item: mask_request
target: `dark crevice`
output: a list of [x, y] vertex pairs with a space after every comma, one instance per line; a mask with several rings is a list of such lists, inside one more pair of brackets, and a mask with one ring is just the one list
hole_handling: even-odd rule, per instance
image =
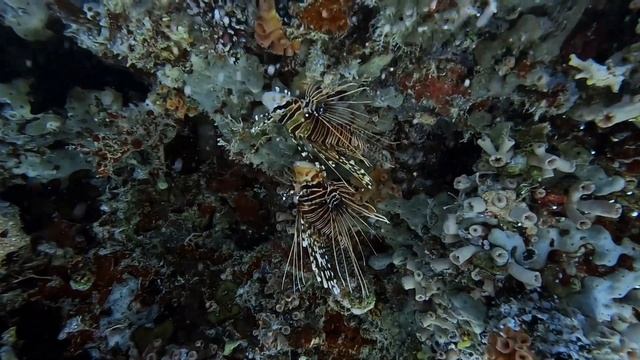
[[46, 183], [32, 183], [21, 185], [13, 185], [0, 192], [0, 199], [13, 204], [20, 209], [20, 215], [25, 233], [33, 235], [36, 242], [41, 240], [55, 242], [62, 246], [89, 248], [96, 246], [96, 240], [90, 226], [102, 216], [99, 199], [102, 190], [91, 182], [92, 178], [88, 171], [79, 171], [70, 175], [66, 183], [59, 180], [52, 180]]
[[86, 89], [102, 89], [110, 87], [121, 93], [125, 104], [135, 101], [144, 101], [149, 90], [149, 86], [144, 79], [144, 74], [135, 73], [121, 66], [106, 63], [88, 50], [81, 48], [70, 38], [63, 35], [63, 25], [60, 21], [54, 20], [49, 28], [56, 34], [46, 41], [38, 41], [30, 42], [18, 36], [10, 27], [0, 25], [0, 41], [3, 49], [0, 53], [0, 83], [6, 83], [18, 78], [26, 78], [35, 80], [31, 83], [32, 113], [36, 114], [51, 110], [64, 108], [68, 92], [75, 87]]
[[58, 340], [58, 335], [62, 329], [63, 325], [63, 319], [60, 309], [39, 302], [35, 303], [27, 303], [18, 310], [18, 321], [16, 327], [16, 336], [20, 341], [21, 345], [18, 351], [19, 358], [27, 360], [35, 359], [39, 360], [44, 359], [63, 359], [65, 350], [68, 345], [66, 341]]

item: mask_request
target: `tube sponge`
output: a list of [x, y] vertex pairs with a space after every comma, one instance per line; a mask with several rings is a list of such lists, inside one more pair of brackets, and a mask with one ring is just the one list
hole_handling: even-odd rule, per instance
[[529, 210], [529, 209], [525, 203], [519, 203], [510, 210], [509, 217], [515, 221], [521, 223], [525, 227], [530, 227], [535, 225], [537, 221], [537, 215]]
[[456, 265], [460, 266], [472, 257], [473, 255], [482, 250], [482, 248], [478, 246], [472, 245], [468, 245], [457, 249], [451, 253], [449, 257], [452, 263]]
[[466, 199], [463, 203], [463, 210], [465, 216], [473, 216], [486, 210], [486, 204], [481, 197], [474, 197]]
[[453, 185], [456, 190], [463, 191], [468, 190], [473, 187], [474, 184], [469, 176], [465, 175], [462, 175], [455, 178], [454, 181]]
[[497, 149], [489, 137], [484, 134], [477, 142], [480, 147], [489, 155], [489, 162], [491, 166], [496, 167], [502, 167], [509, 163], [513, 156], [513, 151], [512, 149], [515, 144], [514, 140], [508, 137], [504, 137], [502, 142]]
[[[541, 269], [545, 266], [548, 255], [551, 250], [558, 250], [565, 253], [574, 253], [587, 244], [593, 245], [594, 251], [592, 261], [597, 265], [612, 266], [616, 264], [620, 256], [624, 254], [634, 257], [640, 257], [640, 249], [631, 241], [627, 239], [622, 241], [620, 245], [616, 244], [607, 230], [598, 224], [588, 229], [577, 229], [574, 223], [570, 221], [565, 221], [552, 228], [539, 229], [537, 234], [538, 240], [530, 245], [538, 254], [532, 259], [526, 262], [528, 267], [534, 269]], [[566, 233], [566, 235], [560, 235]]]
[[[565, 205], [566, 216], [573, 221], [579, 229], [587, 229], [591, 227], [592, 219], [596, 216], [602, 216], [612, 218], [618, 218], [622, 212], [622, 206], [605, 200], [580, 200], [581, 196], [591, 194], [596, 190], [595, 184], [589, 181], [585, 181], [580, 183], [575, 184], [570, 188], [567, 201]], [[583, 213], [589, 214], [585, 216]]]
[[587, 277], [583, 282], [582, 291], [578, 294], [571, 296], [568, 300], [585, 314], [594, 318], [599, 322], [610, 321], [613, 315], [623, 318], [633, 318], [633, 306], [617, 300], [624, 297], [632, 290], [640, 284], [640, 272], [632, 272], [625, 270], [618, 270], [618, 271], [605, 277]]
[[612, 218], [617, 218], [621, 215], [622, 211], [622, 206], [618, 204], [605, 200], [581, 200], [576, 203], [576, 208], [581, 211], [594, 215]]
[[488, 229], [484, 226], [480, 224], [475, 224], [471, 226], [468, 229], [469, 234], [474, 237], [480, 237], [485, 235], [488, 234]]
[[509, 260], [509, 254], [505, 249], [498, 247], [496, 247], [491, 250], [491, 256], [497, 266], [502, 266], [506, 265]]
[[624, 98], [622, 101], [606, 108], [604, 104], [596, 104], [585, 107], [577, 107], [572, 113], [572, 117], [579, 121], [587, 122], [588, 121], [594, 121], [599, 127], [604, 128], [610, 127], [618, 123], [626, 121], [631, 121], [640, 117], [640, 101]]
[[521, 236], [514, 232], [504, 231], [497, 228], [493, 228], [489, 234], [487, 240], [492, 244], [496, 246], [506, 250], [508, 253], [512, 253], [513, 249], [515, 248], [516, 257], [520, 256], [524, 253], [525, 249], [524, 241]]
[[601, 65], [591, 59], [584, 61], [578, 58], [575, 54], [571, 54], [569, 64], [570, 65], [581, 70], [581, 72], [575, 75], [574, 79], [586, 79], [586, 84], [601, 87], [610, 87], [612, 92], [617, 93], [625, 77], [625, 73], [631, 69], [632, 65], [627, 65], [615, 67]]
[[452, 268], [454, 264], [447, 258], [437, 258], [439, 259], [434, 259], [429, 262], [429, 265], [433, 271], [437, 273], [442, 272], [448, 270]]
[[552, 170], [556, 169], [565, 173], [573, 173], [576, 169], [575, 161], [571, 161], [563, 159], [555, 155], [546, 152], [547, 145], [543, 143], [537, 143], [532, 146], [533, 155], [528, 158], [529, 164], [542, 168], [544, 177], [550, 177], [554, 175]]
[[446, 214], [446, 219], [443, 224], [443, 231], [445, 235], [458, 235], [458, 226], [456, 218], [456, 214]]
[[529, 270], [516, 263], [515, 261], [511, 261], [507, 266], [507, 270], [509, 274], [524, 284], [527, 289], [539, 287], [542, 283], [542, 279], [540, 273], [535, 271]]
[[416, 288], [417, 284], [417, 282], [415, 280], [414, 276], [408, 275], [401, 277], [401, 283], [404, 290], [410, 290]]
[[591, 165], [593, 166], [580, 166], [576, 172], [576, 175], [583, 180], [591, 182], [595, 185], [595, 189], [592, 193], [598, 196], [607, 195], [624, 189], [626, 184], [625, 179], [620, 176], [610, 176], [599, 166]]

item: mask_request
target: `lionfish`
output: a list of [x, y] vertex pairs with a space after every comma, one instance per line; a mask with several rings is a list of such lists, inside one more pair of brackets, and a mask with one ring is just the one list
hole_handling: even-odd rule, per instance
[[297, 212], [293, 243], [288, 258], [282, 283], [284, 288], [287, 271], [291, 265], [294, 290], [301, 289], [304, 284], [303, 269], [305, 261], [304, 251], [306, 247], [311, 265], [317, 279], [325, 288], [329, 288], [334, 295], [343, 295], [345, 291], [352, 295], [369, 296], [369, 291], [360, 264], [365, 261], [362, 246], [363, 241], [369, 242], [365, 236], [365, 230], [374, 232], [366, 222], [367, 218], [389, 223], [385, 217], [377, 213], [373, 206], [356, 200], [356, 194], [344, 181], [327, 181], [326, 174], [319, 165], [304, 161], [297, 161], [293, 167], [295, 191], [297, 196]]
[[365, 89], [365, 87], [357, 87], [352, 83], [329, 88], [323, 88], [318, 85], [308, 87], [302, 97], [290, 97], [284, 104], [274, 107], [273, 113], [279, 115], [278, 122], [286, 128], [296, 142], [306, 144], [339, 176], [336, 166], [340, 166], [353, 176], [359, 183], [367, 188], [372, 188], [372, 179], [354, 160], [360, 161], [367, 167], [371, 166], [364, 154], [371, 147], [390, 142], [367, 130], [368, 115], [351, 107], [355, 104], [365, 104], [369, 101], [354, 101], [346, 98]]

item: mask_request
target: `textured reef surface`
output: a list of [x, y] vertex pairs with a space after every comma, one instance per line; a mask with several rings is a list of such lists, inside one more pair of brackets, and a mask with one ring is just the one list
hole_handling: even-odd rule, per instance
[[640, 42], [640, 0], [0, 0], [0, 359], [501, 359], [638, 359], [640, 355]]

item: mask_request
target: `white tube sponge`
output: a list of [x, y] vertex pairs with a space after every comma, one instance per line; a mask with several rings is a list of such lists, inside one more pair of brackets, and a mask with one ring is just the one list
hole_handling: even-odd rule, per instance
[[621, 216], [622, 210], [622, 206], [619, 204], [610, 202], [606, 200], [579, 200], [575, 205], [577, 209], [586, 213], [597, 216], [601, 216], [611, 218], [617, 218]]
[[514, 232], [504, 231], [497, 228], [493, 228], [489, 234], [488, 238], [487, 238], [490, 243], [501, 248], [505, 249], [510, 255], [514, 247], [516, 250], [516, 257], [521, 255], [525, 251], [525, 247], [524, 242], [521, 236]]
[[601, 87], [609, 86], [612, 92], [617, 93], [625, 77], [625, 73], [631, 69], [632, 65], [616, 66], [618, 67], [601, 65], [591, 59], [584, 61], [578, 58], [575, 54], [571, 54], [569, 64], [570, 65], [581, 70], [582, 71], [574, 76], [575, 79], [586, 79], [586, 84]]
[[470, 177], [466, 175], [462, 175], [455, 178], [454, 181], [453, 185], [456, 190], [463, 191], [471, 189], [473, 187], [474, 183]]
[[433, 295], [437, 293], [440, 293], [444, 288], [444, 284], [439, 280], [435, 281], [434, 281], [424, 284], [423, 285], [426, 291], [426, 295], [428, 299], [429, 298]]
[[532, 146], [532, 150], [536, 156], [530, 158], [529, 162], [533, 165], [546, 169], [554, 169], [558, 157], [554, 155], [550, 154], [546, 152], [547, 145], [543, 143], [537, 143]]
[[480, 237], [485, 235], [488, 234], [488, 229], [484, 226], [480, 224], [475, 224], [471, 226], [468, 229], [469, 234], [474, 237]]
[[592, 182], [588, 181], [583, 181], [585, 182], [580, 182], [575, 184], [570, 187], [567, 201], [571, 203], [575, 203], [580, 200], [581, 196], [590, 194], [594, 192], [596, 186]]
[[[614, 242], [609, 232], [603, 226], [595, 225], [588, 229], [584, 230], [577, 229], [575, 224], [568, 220], [560, 223], [555, 227], [543, 229], [539, 229], [537, 234], [538, 240], [530, 246], [537, 252], [535, 257], [526, 263], [529, 268], [536, 269], [542, 269], [546, 264], [548, 255], [552, 250], [556, 250], [566, 253], [574, 253], [587, 244], [593, 245], [594, 253], [592, 259], [593, 263], [597, 265], [614, 266], [623, 253], [633, 258], [640, 258], [640, 248], [629, 239], [623, 239], [621, 244], [619, 245]], [[521, 257], [517, 260], [522, 262]]]
[[415, 282], [414, 276], [408, 275], [401, 277], [401, 283], [404, 290], [410, 290], [416, 288], [416, 286], [419, 286], [416, 281]]
[[454, 264], [447, 258], [437, 258], [439, 259], [434, 259], [430, 261], [429, 260], [429, 265], [434, 272], [439, 273], [448, 270], [452, 269]]
[[577, 210], [575, 203], [566, 203], [565, 206], [565, 212], [568, 219], [576, 225], [576, 228], [583, 230], [589, 229], [592, 225], [592, 221], [584, 215]]
[[494, 155], [497, 154], [497, 150], [491, 140], [487, 135], [483, 135], [480, 139], [478, 139], [477, 143], [486, 153], [490, 155]]
[[445, 220], [443, 224], [443, 233], [446, 235], [458, 235], [458, 226], [456, 216], [456, 214], [447, 214]]
[[412, 258], [413, 259], [409, 259], [406, 263], [406, 268], [410, 271], [414, 272], [419, 269], [419, 264], [417, 260]]
[[472, 216], [485, 211], [487, 207], [485, 201], [480, 197], [473, 197], [466, 199], [463, 203], [463, 207], [464, 215], [467, 216], [471, 215]]
[[[590, 227], [593, 217], [598, 216], [602, 216], [612, 218], [618, 218], [622, 212], [622, 205], [614, 203], [604, 200], [580, 200], [581, 196], [590, 194], [594, 192], [596, 188], [595, 184], [589, 181], [585, 181], [580, 183], [575, 184], [570, 188], [567, 201], [565, 205], [565, 209], [567, 217], [577, 224], [578, 229], [586, 229]], [[582, 212], [588, 214], [590, 218], [581, 213]]]
[[535, 225], [537, 221], [537, 215], [529, 210], [526, 203], [522, 202], [515, 205], [511, 210], [508, 216], [515, 221], [521, 223], [525, 227], [530, 227]]
[[424, 278], [424, 273], [422, 271], [418, 270], [419, 271], [415, 271], [413, 276], [416, 282], [422, 282]]
[[472, 257], [473, 255], [482, 250], [482, 248], [478, 246], [472, 245], [468, 245], [461, 248], [459, 248], [452, 252], [449, 257], [452, 263], [456, 265], [460, 266]]
[[566, 216], [574, 223], [578, 229], [587, 229], [591, 227], [592, 223], [592, 219], [588, 218], [578, 211], [577, 205], [581, 196], [591, 194], [595, 189], [595, 185], [591, 182], [585, 181], [571, 185], [565, 206]]
[[[575, 306], [585, 314], [594, 318], [599, 322], [610, 321], [613, 315], [625, 318], [633, 318], [633, 306], [616, 300], [623, 298], [632, 290], [640, 284], [640, 271], [631, 272], [623, 269], [620, 269], [615, 272], [604, 277], [588, 277], [583, 280], [582, 291], [578, 294], [574, 295], [569, 298], [570, 303]], [[635, 265], [640, 265], [637, 260]]]
[[508, 203], [508, 197], [503, 194], [499, 192], [492, 198], [492, 204], [498, 208], [504, 208]]
[[628, 326], [622, 331], [622, 335], [626, 342], [627, 347], [632, 349], [636, 351], [640, 350], [640, 323], [633, 323]]
[[610, 194], [614, 192], [620, 191], [624, 188], [626, 183], [624, 178], [617, 176], [614, 176], [606, 178], [608, 179], [596, 183], [596, 190], [594, 191], [594, 195], [600, 195], [598, 196], [606, 195]]
[[532, 148], [534, 155], [530, 156], [528, 160], [531, 165], [539, 167], [546, 170], [552, 170], [556, 169], [562, 172], [567, 173], [571, 173], [576, 170], [576, 166], [575, 161], [571, 161], [563, 159], [555, 155], [546, 152], [547, 145], [543, 143], [535, 143]]
[[640, 117], [640, 101], [634, 99], [624, 98], [618, 103], [608, 107], [602, 104], [596, 104], [586, 107], [578, 107], [572, 111], [572, 117], [577, 120], [582, 122], [593, 121], [600, 127], [605, 128], [610, 127], [621, 122], [634, 120]]
[[497, 150], [491, 139], [487, 135], [483, 135], [477, 142], [480, 147], [489, 155], [489, 162], [491, 166], [496, 167], [500, 167], [504, 166], [512, 160], [513, 154], [512, 148], [515, 144], [514, 140], [508, 137], [504, 137], [502, 142]]
[[415, 300], [420, 302], [428, 299], [426, 289], [420, 285], [417, 285], [415, 288]]
[[489, 21], [493, 15], [497, 12], [497, 1], [495, 0], [488, 0], [487, 4], [484, 9], [480, 16], [478, 18], [476, 22], [476, 25], [478, 28], [486, 26]]
[[424, 342], [428, 339], [432, 332], [427, 329], [423, 328], [419, 329], [418, 329], [416, 333], [416, 336], [420, 342]]
[[609, 176], [601, 167], [594, 165], [589, 166], [582, 166], [576, 171], [576, 175], [582, 180], [592, 182], [595, 186], [593, 194], [598, 196], [607, 195], [624, 189], [626, 185], [625, 179], [619, 176]]
[[416, 312], [416, 318], [417, 322], [424, 328], [434, 329], [434, 325], [448, 331], [455, 331], [456, 329], [454, 324], [441, 318], [436, 317], [436, 314], [430, 311], [431, 312], [423, 313]]
[[504, 249], [500, 247], [494, 247], [491, 251], [491, 256], [494, 261], [495, 265], [499, 266], [503, 266], [506, 265], [509, 260], [510, 257], [508, 252]]
[[463, 292], [455, 294], [449, 296], [452, 306], [451, 308], [457, 321], [465, 320], [469, 322], [474, 332], [478, 334], [484, 330], [486, 326], [486, 322], [487, 310], [485, 305], [479, 300], [474, 298], [469, 294]]
[[515, 261], [512, 261], [508, 264], [507, 269], [508, 273], [516, 279], [523, 283], [527, 289], [539, 287], [542, 283], [542, 279], [540, 273], [535, 271], [529, 270], [516, 263]]

